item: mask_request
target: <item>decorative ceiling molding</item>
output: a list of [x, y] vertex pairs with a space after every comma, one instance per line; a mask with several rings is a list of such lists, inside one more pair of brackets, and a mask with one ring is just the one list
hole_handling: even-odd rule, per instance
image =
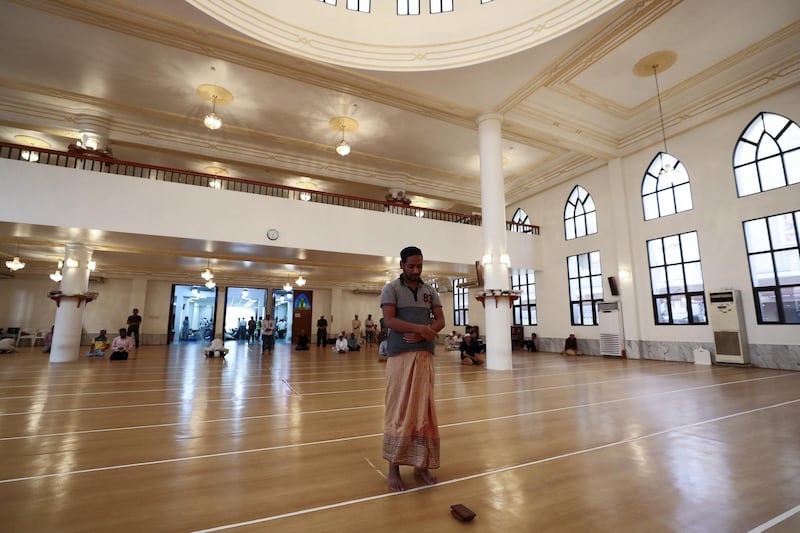
[[651, 0], [625, 4], [627, 5], [619, 11], [608, 15], [609, 23], [601, 30], [568, 51], [550, 65], [549, 69], [538, 74], [522, 87], [497, 106], [495, 110], [502, 113], [514, 108], [529, 97], [536, 91], [546, 86], [556, 85], [564, 80], [570, 79], [590, 66], [600, 58], [610, 53], [669, 11], [683, 0]]
[[298, 2], [294, 0], [186, 0], [192, 5], [218, 21], [263, 43], [299, 57], [359, 69], [413, 72], [457, 68], [497, 59], [535, 47], [591, 21], [619, 4], [624, 0], [528, 0], [524, 2], [460, 3], [454, 11], [433, 16], [397, 16], [394, 2], [373, 2], [369, 14], [334, 7], [320, 2]]

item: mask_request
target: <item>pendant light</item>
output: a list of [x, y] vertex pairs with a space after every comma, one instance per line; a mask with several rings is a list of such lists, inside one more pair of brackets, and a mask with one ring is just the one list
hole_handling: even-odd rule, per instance
[[206, 114], [203, 118], [203, 125], [210, 130], [218, 130], [222, 125], [222, 120], [216, 113], [216, 104], [223, 105], [232, 103], [233, 99], [232, 93], [223, 87], [212, 84], [202, 84], [197, 89], [198, 95], [206, 101], [212, 102], [212, 109], [210, 113]]
[[207, 260], [207, 268], [202, 272], [201, 273], [201, 278], [205, 280], [207, 282], [211, 280], [214, 276], [210, 269], [210, 260]]
[[217, 95], [212, 95], [212, 111], [204, 116], [203, 123], [205, 127], [211, 130], [216, 130], [220, 128], [222, 124], [222, 120], [220, 118], [215, 112], [217, 98]]
[[634, 65], [634, 73], [639, 76], [648, 76], [652, 75], [655, 81], [662, 139], [664, 149], [661, 157], [662, 163], [662, 167], [658, 175], [659, 179], [663, 178], [672, 179], [671, 175], [675, 170], [670, 162], [664, 162], [664, 155], [669, 155], [667, 145], [662, 102], [658, 77], [659, 72], [663, 73], [675, 63], [677, 56], [675, 52], [666, 50], [653, 53], [642, 59]]
[[358, 122], [353, 118], [345, 116], [340, 116], [330, 119], [329, 126], [334, 129], [341, 132], [341, 140], [335, 147], [336, 153], [343, 157], [348, 155], [351, 151], [351, 148], [345, 139], [345, 132], [349, 132], [356, 131], [359, 126]]
[[336, 146], [336, 152], [341, 156], [346, 156], [350, 153], [351, 149], [350, 145], [345, 141], [345, 128], [342, 124], [342, 138], [340, 142]]
[[25, 262], [20, 261], [19, 254], [19, 243], [17, 243], [17, 249], [15, 257], [11, 260], [7, 260], [5, 263], [6, 267], [15, 272], [16, 271], [22, 269], [26, 266]]

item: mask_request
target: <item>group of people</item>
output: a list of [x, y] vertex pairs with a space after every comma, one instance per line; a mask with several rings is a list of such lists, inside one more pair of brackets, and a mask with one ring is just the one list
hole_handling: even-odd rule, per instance
[[334, 344], [333, 351], [336, 353], [345, 353], [353, 351], [360, 351], [361, 348], [356, 337], [355, 332], [350, 332], [349, 338], [343, 330], [338, 336]]
[[106, 329], [101, 329], [98, 336], [94, 337], [90, 346], [90, 350], [85, 354], [88, 357], [104, 357], [108, 351], [110, 353], [109, 360], [126, 360], [130, 352], [139, 347], [139, 334], [142, 318], [137, 308], [134, 308], [131, 315], [127, 318], [127, 327], [118, 329], [118, 334], [109, 344]]
[[[370, 313], [364, 323], [364, 340], [368, 346], [374, 344], [378, 335], [378, 327], [384, 333], [385, 327], [383, 319], [380, 320], [380, 325], [375, 323]], [[339, 338], [343, 337], [350, 347], [354, 337], [355, 341], [355, 345], [358, 346], [358, 342], [361, 337], [362, 323], [357, 313], [351, 323], [351, 332], [349, 336], [343, 330], [336, 340], [332, 341], [334, 345], [334, 351], [338, 351], [335, 346], [339, 341]], [[316, 345], [324, 347], [328, 344], [328, 329], [329, 323], [323, 314], [317, 321]], [[349, 350], [353, 351], [354, 347]]]

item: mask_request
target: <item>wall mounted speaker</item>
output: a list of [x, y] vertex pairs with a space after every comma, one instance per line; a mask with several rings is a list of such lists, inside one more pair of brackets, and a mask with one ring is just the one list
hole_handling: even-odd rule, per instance
[[612, 296], [619, 296], [619, 292], [617, 282], [615, 277], [614, 276], [610, 276], [607, 278], [608, 282], [610, 291]]

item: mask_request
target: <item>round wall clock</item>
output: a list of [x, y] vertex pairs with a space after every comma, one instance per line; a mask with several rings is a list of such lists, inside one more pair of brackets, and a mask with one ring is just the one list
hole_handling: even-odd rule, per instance
[[274, 229], [269, 229], [266, 234], [268, 239], [273, 241], [278, 239], [279, 238], [279, 234], [278, 230], [273, 228]]

